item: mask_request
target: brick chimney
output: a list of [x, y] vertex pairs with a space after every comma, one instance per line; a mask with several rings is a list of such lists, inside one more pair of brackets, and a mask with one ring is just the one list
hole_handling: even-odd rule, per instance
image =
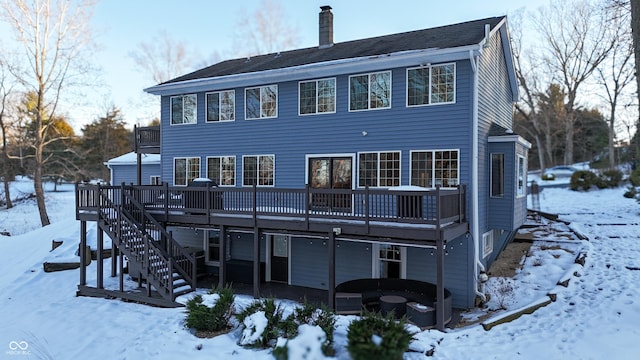
[[333, 46], [333, 15], [331, 11], [331, 6], [321, 6], [321, 11], [319, 14], [319, 48], [325, 48]]

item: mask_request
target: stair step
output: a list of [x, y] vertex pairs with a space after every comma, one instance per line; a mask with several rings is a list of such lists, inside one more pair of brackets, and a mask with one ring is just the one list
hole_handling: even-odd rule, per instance
[[178, 288], [173, 290], [174, 297], [176, 297], [189, 293], [193, 291], [191, 287], [190, 286], [186, 286], [184, 287]]

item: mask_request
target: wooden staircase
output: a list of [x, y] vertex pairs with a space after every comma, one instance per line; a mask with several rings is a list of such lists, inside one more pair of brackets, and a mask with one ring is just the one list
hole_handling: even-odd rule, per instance
[[119, 204], [101, 194], [101, 201], [103, 205], [100, 210], [98, 225], [111, 239], [113, 243], [123, 255], [128, 257], [130, 274], [137, 277], [139, 284], [146, 283], [146, 296], [151, 299], [158, 296], [170, 303], [175, 303], [176, 297], [194, 291], [196, 287], [196, 263], [195, 256], [187, 251], [174, 240], [169, 232], [153, 218], [137, 200], [129, 194], [123, 191]]

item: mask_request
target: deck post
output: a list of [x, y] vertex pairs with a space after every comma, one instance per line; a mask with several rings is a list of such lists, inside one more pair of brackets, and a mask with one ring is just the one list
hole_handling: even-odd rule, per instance
[[253, 294], [254, 298], [260, 298], [260, 243], [261, 231], [258, 227], [254, 227], [253, 260]]
[[87, 226], [86, 221], [80, 221], [80, 245], [79, 249], [80, 261], [81, 266], [80, 269], [80, 286], [86, 286], [86, 252], [87, 234], [87, 230], [86, 232]]
[[439, 238], [436, 242], [436, 272], [437, 282], [436, 297], [437, 301], [436, 310], [436, 326], [439, 331], [444, 331], [445, 314], [444, 287], [444, 241], [440, 235]]
[[114, 242], [112, 242], [111, 255], [111, 260], [112, 258], [111, 265], [111, 277], [116, 277], [117, 275], [117, 261], [118, 263], [117, 254], [117, 248]]
[[[119, 259], [118, 263], [119, 269], [119, 289], [122, 293], [124, 290], [124, 256], [122, 252], [119, 252]], [[139, 288], [141, 285], [141, 275], [138, 275]]]
[[97, 257], [96, 255], [97, 263], [97, 289], [104, 289], [103, 282], [103, 258], [102, 253], [103, 251], [104, 233], [100, 227], [98, 227], [97, 232]]
[[330, 309], [335, 310], [335, 286], [336, 288], [335, 279], [335, 264], [336, 260], [335, 249], [335, 234], [332, 230], [328, 235], [328, 261], [329, 265], [328, 274], [328, 300], [327, 304]]
[[137, 164], [136, 169], [137, 181], [137, 185], [140, 186], [142, 185], [142, 154], [139, 152], [137, 152]]
[[218, 273], [219, 277], [219, 287], [222, 288], [226, 285], [226, 240], [227, 236], [226, 231], [226, 227], [222, 224], [219, 229], [219, 251], [220, 249], [219, 256], [219, 269]]

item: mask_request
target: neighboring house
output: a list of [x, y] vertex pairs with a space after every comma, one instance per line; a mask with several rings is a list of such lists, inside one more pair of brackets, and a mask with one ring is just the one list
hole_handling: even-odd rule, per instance
[[[357, 278], [406, 278], [434, 283], [451, 291], [455, 308], [472, 308], [482, 297], [481, 277], [525, 220], [528, 141], [511, 132], [513, 105], [518, 96], [506, 17], [495, 17], [446, 26], [334, 44], [332, 8], [323, 6], [320, 15], [319, 46], [225, 61], [144, 90], [161, 97], [161, 139], [157, 144], [162, 157], [160, 174], [171, 190], [160, 198], [186, 199], [193, 178], [210, 178], [218, 184], [216, 200], [206, 201], [207, 218], [165, 212], [154, 217], [168, 228], [179, 243], [202, 244], [206, 265], [223, 280], [235, 280], [244, 265], [258, 295], [259, 280], [327, 290], [332, 305], [335, 285]], [[164, 209], [172, 208], [171, 200], [164, 200]]]
[[157, 185], [161, 184], [161, 159], [159, 154], [141, 154], [140, 159], [140, 163], [138, 163], [138, 155], [134, 152], [130, 152], [109, 160], [103, 164], [110, 170], [110, 184], [114, 185], [127, 184], [137, 184], [138, 169], [141, 169], [141, 185]]

